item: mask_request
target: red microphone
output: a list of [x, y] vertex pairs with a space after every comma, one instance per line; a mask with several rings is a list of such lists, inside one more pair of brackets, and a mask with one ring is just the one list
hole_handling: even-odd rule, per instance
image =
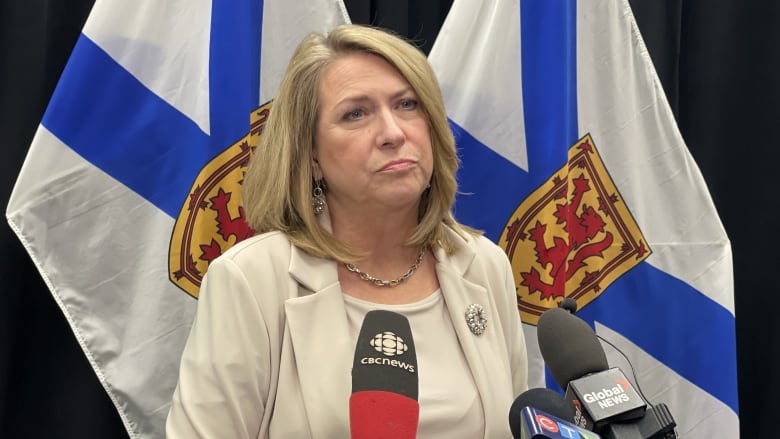
[[383, 310], [373, 310], [366, 314], [358, 337], [352, 371], [352, 392], [349, 403], [350, 427], [351, 439], [416, 439], [419, 417], [417, 361], [410, 325], [407, 318], [400, 314]]

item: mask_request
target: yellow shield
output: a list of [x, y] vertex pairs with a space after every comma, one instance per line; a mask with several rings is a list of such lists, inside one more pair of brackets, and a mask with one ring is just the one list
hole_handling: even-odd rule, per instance
[[575, 299], [580, 309], [596, 298], [616, 279], [648, 257], [651, 251], [604, 165], [590, 136], [586, 135], [569, 149], [567, 163], [520, 204], [508, 222], [499, 241], [510, 258], [516, 282], [519, 312], [523, 321], [535, 325], [540, 315], [549, 308], [556, 307], [566, 296]]
[[188, 294], [197, 298], [200, 284], [210, 262], [236, 243], [255, 234], [246, 223], [240, 195], [240, 187], [251, 152], [258, 144], [269, 113], [270, 101], [251, 113], [249, 134], [223, 151], [202, 168], [181, 208], [173, 229], [169, 250], [169, 279]]

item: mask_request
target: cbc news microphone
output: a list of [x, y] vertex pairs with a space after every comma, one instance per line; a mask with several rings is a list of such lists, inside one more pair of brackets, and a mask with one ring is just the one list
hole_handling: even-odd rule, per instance
[[646, 439], [677, 438], [674, 428], [676, 424], [665, 404], [650, 406], [631, 384], [619, 368], [609, 368], [605, 353], [595, 333], [586, 322], [562, 308], [554, 308], [543, 313], [537, 325], [537, 333], [540, 349], [545, 362], [558, 385], [566, 390], [565, 398], [575, 405], [575, 424], [596, 432], [606, 439]]
[[412, 439], [416, 437], [419, 419], [418, 388], [419, 384], [416, 353], [409, 323], [406, 317], [400, 314], [383, 310], [373, 310], [366, 313], [357, 341], [352, 372], [352, 392], [349, 402], [350, 434], [352, 439]]
[[520, 394], [512, 404], [509, 414], [509, 421], [512, 434], [514, 439], [600, 439], [600, 436], [573, 424], [575, 413], [574, 406], [555, 391], [544, 388], [532, 388]]

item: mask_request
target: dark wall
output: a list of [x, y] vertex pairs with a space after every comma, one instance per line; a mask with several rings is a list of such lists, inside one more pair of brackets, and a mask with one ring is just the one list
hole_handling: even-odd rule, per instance
[[[733, 245], [735, 272], [739, 374], [742, 437], [774, 437], [771, 395], [778, 394], [780, 377], [772, 371], [780, 359], [780, 325], [774, 323], [772, 297], [777, 289], [774, 276], [780, 245], [780, 234], [776, 233], [780, 184], [774, 181], [775, 168], [780, 161], [780, 148], [775, 146], [774, 126], [780, 119], [780, 51], [774, 48], [780, 23], [780, 4], [773, 2], [740, 2], [724, 0], [634, 0], [630, 1], [686, 141], [705, 176]], [[0, 437], [95, 438], [127, 437], [116, 414], [85, 359], [60, 312], [8, 225], [0, 225], [3, 290], [0, 303]], [[0, 131], [3, 137], [0, 206], [5, 205], [49, 96], [92, 5], [91, 0], [4, 0], [0, 5]], [[428, 52], [451, 3], [447, 0], [346, 0], [354, 22], [376, 24], [409, 36]]]
[[777, 266], [780, 261], [780, 236], [777, 232], [780, 195], [776, 178], [780, 152], [775, 140], [780, 116], [780, 51], [777, 47], [780, 3], [773, 1], [732, 2], [728, 1], [684, 0], [681, 17], [681, 42], [679, 61], [679, 123], [683, 136], [702, 170], [731, 241], [734, 261], [740, 415], [742, 438], [777, 437], [773, 398], [780, 389], [780, 375], [775, 372], [780, 361], [780, 325], [774, 313], [773, 296], [778, 293]]

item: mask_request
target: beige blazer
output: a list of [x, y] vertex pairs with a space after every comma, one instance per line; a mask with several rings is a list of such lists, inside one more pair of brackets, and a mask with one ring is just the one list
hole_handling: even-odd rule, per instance
[[[165, 428], [169, 438], [349, 438], [348, 402], [351, 391], [351, 369], [355, 346], [350, 336], [335, 262], [313, 257], [293, 246], [282, 233], [272, 232], [254, 237], [239, 243], [211, 264], [202, 284], [196, 317], [182, 357], [179, 380]], [[484, 413], [486, 438], [512, 438], [507, 422], [509, 408], [515, 397], [527, 388], [527, 358], [524, 340], [516, 304], [514, 283], [509, 262], [503, 251], [484, 237], [464, 239], [450, 231], [458, 244], [456, 254], [449, 256], [440, 250], [435, 251], [437, 273], [442, 293], [480, 396]], [[486, 312], [488, 325], [485, 334], [476, 337], [467, 327], [464, 316], [467, 306], [473, 303], [481, 304]]]

